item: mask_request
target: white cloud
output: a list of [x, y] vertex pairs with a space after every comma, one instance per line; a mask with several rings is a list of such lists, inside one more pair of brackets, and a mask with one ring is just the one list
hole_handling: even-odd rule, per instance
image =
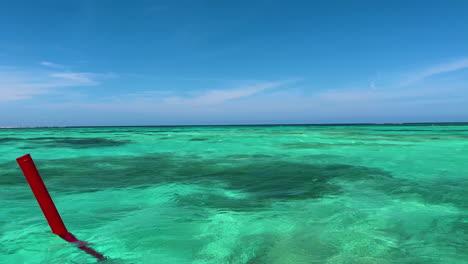
[[[157, 118], [167, 118], [171, 120], [231, 120], [237, 118], [264, 118], [263, 120], [279, 118], [286, 120], [296, 120], [319, 117], [323, 120], [345, 120], [341, 117], [392, 116], [395, 112], [402, 116], [417, 114], [424, 115], [435, 112], [452, 114], [462, 108], [467, 99], [466, 82], [451, 78], [449, 82], [442, 82], [437, 78], [433, 78], [423, 86], [412, 83], [439, 74], [461, 70], [468, 67], [468, 60], [459, 60], [448, 64], [442, 64], [430, 67], [413, 75], [412, 81], [405, 87], [398, 86], [404, 81], [398, 76], [378, 76], [377, 80], [363, 80], [360, 86], [339, 88], [332, 90], [314, 90], [309, 87], [304, 88], [286, 89], [294, 81], [249, 81], [250, 85], [236, 86], [228, 90], [225, 86], [189, 96], [182, 96], [179, 90], [164, 90], [164, 86], [150, 91], [128, 93], [123, 95], [115, 94], [90, 101], [84, 97], [77, 100], [63, 101], [59, 104], [47, 104], [40, 107], [51, 109], [81, 109], [94, 113], [97, 109], [101, 112], [114, 113], [148, 114]], [[48, 74], [49, 80], [68, 82], [81, 85], [94, 85], [100, 78], [104, 78], [108, 75], [85, 72], [56, 72]], [[28, 85], [37, 85], [42, 83], [36, 82]], [[43, 89], [32, 89], [37, 92]], [[454, 106], [449, 109], [445, 106]], [[431, 111], [426, 110], [432, 107]]]
[[106, 98], [102, 98], [101, 102], [66, 102], [58, 104], [50, 104], [44, 107], [55, 109], [68, 108], [74, 108], [114, 111], [138, 112], [155, 113], [153, 112], [177, 114], [185, 114], [208, 113], [215, 109], [231, 109], [246, 102], [245, 100], [237, 101], [233, 100], [242, 98], [262, 101], [262, 99], [250, 98], [254, 95], [266, 90], [281, 87], [297, 81], [297, 80], [269, 82], [265, 81], [241, 86], [231, 89], [219, 89], [207, 91], [200, 95], [189, 97], [173, 96], [174, 91], [162, 90], [147, 91], [136, 93], [112, 96]]
[[468, 68], [468, 58], [464, 58], [462, 59], [458, 59], [458, 60], [447, 63], [436, 65], [429, 67], [421, 71], [415, 73], [402, 82], [401, 86], [406, 86], [417, 82], [435, 75], [457, 71], [462, 70]]
[[384, 89], [386, 90], [368, 89], [338, 90], [336, 91], [327, 91], [315, 94], [315, 98], [323, 103], [340, 103], [363, 104], [368, 104], [388, 102], [403, 101], [428, 98], [435, 98], [455, 93], [460, 90], [453, 88], [448, 88], [436, 87], [434, 88], [410, 89], [400, 90]]
[[205, 105], [216, 104], [222, 103], [226, 101], [246, 97], [251, 96], [255, 94], [259, 93], [265, 90], [279, 87], [287, 84], [293, 81], [283, 81], [281, 82], [263, 82], [237, 88], [233, 89], [225, 89], [211, 90], [199, 96], [190, 98], [178, 97], [169, 97], [164, 100], [166, 103], [173, 104]]
[[39, 64], [43, 66], [57, 69], [61, 69], [65, 68], [65, 66], [51, 62], [47, 61], [43, 61], [39, 63]]
[[84, 86], [95, 85], [99, 84], [99, 80], [111, 76], [107, 74], [87, 73], [72, 72], [60, 73], [51, 73], [46, 71], [28, 70], [21, 70], [17, 68], [3, 67], [0, 70], [0, 102], [16, 101], [30, 98], [39, 95], [53, 93], [59, 88], [65, 87]]
[[101, 74], [82, 72], [67, 72], [63, 73], [56, 73], [50, 74], [50, 76], [55, 78], [76, 82], [82, 84], [88, 85], [92, 85], [97, 84], [97, 83], [96, 79], [101, 76], [103, 76]]

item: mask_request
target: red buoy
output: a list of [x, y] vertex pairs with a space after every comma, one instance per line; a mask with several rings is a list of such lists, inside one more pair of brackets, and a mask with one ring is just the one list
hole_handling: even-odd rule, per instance
[[69, 233], [64, 224], [58, 211], [55, 206], [51, 197], [30, 155], [28, 154], [16, 159], [17, 161], [40, 207], [45, 217], [46, 218], [53, 233], [59, 236], [63, 239], [78, 246], [82, 250], [100, 260], [106, 260], [105, 256], [88, 247], [86, 242], [78, 240], [73, 234]]

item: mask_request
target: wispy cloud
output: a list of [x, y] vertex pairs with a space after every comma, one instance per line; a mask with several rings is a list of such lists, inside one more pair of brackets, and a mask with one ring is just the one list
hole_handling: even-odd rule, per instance
[[[425, 116], [430, 120], [434, 114], [453, 115], [465, 112], [468, 104], [468, 93], [464, 77], [459, 74], [450, 75], [447, 82], [436, 75], [462, 70], [468, 67], [468, 60], [460, 60], [454, 62], [430, 66], [411, 75], [413, 81], [404, 86], [399, 85], [406, 79], [397, 74], [391, 75], [380, 74], [375, 80], [363, 79], [359, 85], [337, 87], [333, 89], [322, 89], [312, 82], [302, 81], [300, 85], [296, 85], [297, 80], [259, 81], [237, 81], [233, 80], [224, 82], [213, 79], [211, 83], [213, 89], [200, 90], [200, 85], [194, 90], [190, 90], [191, 86], [169, 90], [155, 81], [149, 83], [156, 89], [142, 91], [140, 87], [134, 90], [128, 89], [125, 94], [109, 92], [108, 96], [100, 97], [89, 94], [75, 99], [63, 100], [59, 103], [45, 103], [39, 106], [44, 109], [54, 110], [59, 109], [72, 112], [80, 109], [93, 114], [97, 112], [101, 115], [106, 115], [120, 121], [121, 116], [145, 115], [154, 122], [166, 119], [167, 122], [183, 123], [188, 121], [233, 122], [233, 120], [250, 120], [255, 123], [261, 120], [270, 120], [294, 122], [321, 122], [334, 120], [336, 122], [353, 122], [375, 118], [378, 122], [383, 117], [400, 118]], [[45, 79], [32, 79], [28, 81], [14, 82], [17, 87], [23, 87], [16, 90], [10, 89], [10, 100], [18, 100], [39, 93], [49, 92], [54, 86], [61, 87], [75, 85], [97, 85], [99, 81], [112, 75], [83, 72], [51, 72], [41, 75]], [[415, 82], [432, 77], [424, 82]], [[4, 82], [0, 74], [0, 84]]]
[[421, 71], [412, 74], [406, 79], [402, 82], [401, 86], [406, 86], [412, 84], [430, 77], [435, 75], [452, 72], [462, 70], [468, 68], [468, 58], [463, 58], [448, 63], [440, 64], [429, 67]]
[[63, 65], [47, 61], [43, 61], [39, 63], [40, 65], [51, 68], [58, 69], [62, 69], [67, 68]]
[[455, 93], [459, 90], [455, 88], [435, 87], [436, 88], [410, 89], [397, 90], [393, 89], [360, 89], [348, 90], [326, 91], [315, 94], [316, 99], [324, 103], [347, 103], [356, 104], [377, 103], [401, 101], [406, 101], [415, 99], [434, 98]]
[[98, 83], [97, 80], [99, 77], [103, 77], [105, 75], [100, 74], [85, 72], [65, 72], [63, 73], [54, 73], [50, 74], [50, 77], [61, 79], [74, 82], [85, 85], [94, 85]]
[[[383, 85], [377, 85], [375, 81], [371, 81], [368, 87], [363, 86], [354, 88], [348, 87], [337, 89], [321, 91], [315, 94], [315, 98], [324, 103], [336, 104], [335, 103], [362, 105], [379, 103], [381, 104], [386, 103], [397, 104], [400, 102], [416, 101], [430, 98], [434, 100], [445, 97], [453, 96], [462, 92], [462, 88], [467, 86], [455, 77], [443, 81], [436, 75], [468, 69], [468, 58], [463, 58], [447, 63], [443, 63], [429, 66], [422, 70], [407, 74], [410, 77], [387, 76], [385, 80], [381, 74], [378, 79]], [[428, 78], [432, 78], [430, 82], [424, 82], [422, 86], [419, 82]]]
[[36, 70], [25, 70], [9, 67], [0, 68], [0, 102], [4, 102], [21, 100], [31, 98], [38, 95], [53, 93], [56, 89], [64, 87], [86, 86], [93, 85], [98, 85], [100, 80], [115, 75], [109, 74], [88, 73], [78, 72], [59, 72], [51, 73], [46, 71]]
[[259, 93], [268, 89], [276, 88], [294, 82], [289, 80], [290, 81], [268, 82], [262, 82], [251, 85], [242, 86], [237, 88], [231, 89], [226, 89], [210, 90], [203, 94], [199, 96], [189, 98], [181, 97], [170, 97], [165, 99], [165, 103], [180, 104], [207, 105], [208, 104], [218, 104], [230, 100], [246, 97]]
[[107, 98], [101, 98], [101, 102], [97, 103], [81, 102], [73, 102], [48, 105], [47, 108], [67, 108], [71, 107], [75, 108], [94, 109], [114, 111], [149, 112], [184, 113], [199, 113], [207, 109], [213, 109], [213, 107], [221, 109], [227, 105], [236, 105], [246, 100], [235, 101], [239, 99], [246, 99], [265, 91], [276, 88], [284, 87], [299, 80], [286, 80], [284, 81], [260, 81], [252, 82], [248, 85], [243, 85], [229, 89], [224, 89], [220, 88], [206, 91], [196, 96], [174, 96], [178, 91], [160, 90], [149, 91], [111, 96]]

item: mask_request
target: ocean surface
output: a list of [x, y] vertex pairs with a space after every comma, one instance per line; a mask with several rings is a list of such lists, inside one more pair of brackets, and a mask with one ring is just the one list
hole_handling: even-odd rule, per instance
[[19, 156], [31, 153], [69, 231], [110, 258], [102, 263], [209, 264], [224, 264], [397, 263], [401, 264], [468, 263], [468, 124], [434, 124], [427, 125], [294, 126], [126, 127], [0, 129], [0, 263], [16, 264], [23, 263], [97, 263], [93, 258], [52, 234], [15, 160]]

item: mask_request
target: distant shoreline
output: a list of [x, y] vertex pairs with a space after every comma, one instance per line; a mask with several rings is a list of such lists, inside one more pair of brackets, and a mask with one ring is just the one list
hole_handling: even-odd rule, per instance
[[46, 128], [100, 128], [139, 127], [256, 127], [260, 126], [264, 127], [285, 126], [390, 126], [428, 126], [435, 125], [439, 126], [456, 125], [468, 125], [468, 122], [413, 122], [409, 123], [331, 123], [293, 124], [240, 124], [218, 125], [134, 125], [94, 126], [42, 126], [6, 127], [0, 127], [0, 129], [23, 129]]

